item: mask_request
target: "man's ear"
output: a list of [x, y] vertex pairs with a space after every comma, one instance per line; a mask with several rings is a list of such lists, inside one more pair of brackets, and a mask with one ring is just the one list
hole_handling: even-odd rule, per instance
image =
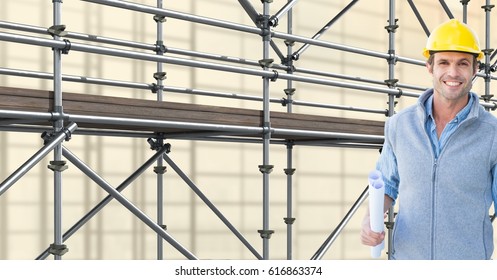
[[433, 72], [432, 64], [431, 64], [427, 62], [426, 61], [425, 65], [429, 73], [432, 74]]

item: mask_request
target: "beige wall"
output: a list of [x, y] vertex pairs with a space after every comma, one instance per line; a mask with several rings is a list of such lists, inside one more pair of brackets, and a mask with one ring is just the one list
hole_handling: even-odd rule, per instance
[[[293, 259], [309, 259], [337, 225], [366, 186], [366, 176], [374, 166], [378, 151], [364, 149], [296, 146], [294, 150], [294, 218]], [[262, 242], [257, 230], [262, 229], [262, 177], [257, 166], [262, 163], [262, 146], [257, 144], [202, 142], [171, 140], [172, 150], [170, 156], [199, 187], [256, 249], [262, 252]], [[53, 174], [46, 168], [50, 155], [0, 197], [0, 259], [33, 259], [53, 241]], [[165, 176], [165, 221], [172, 236], [201, 259], [254, 259], [252, 255], [239, 241], [191, 191], [171, 169]], [[70, 248], [64, 259], [156, 259], [156, 234], [114, 201], [65, 243]], [[80, 1], [63, 1], [62, 21], [70, 31], [154, 44], [156, 28], [152, 16]], [[85, 162], [113, 186], [117, 186], [152, 154], [145, 139], [135, 139], [78, 135], [64, 145]], [[169, 47], [256, 60], [262, 59], [261, 38], [257, 35], [244, 35], [237, 32], [168, 18], [164, 26], [164, 43]], [[388, 51], [388, 35], [384, 28], [388, 19], [388, 1], [360, 1], [321, 38], [326, 41], [381, 52]], [[68, 55], [63, 55], [63, 74], [148, 83], [154, 82], [152, 75], [156, 70], [155, 63], [108, 57], [71, 51]], [[388, 78], [387, 62], [383, 60], [313, 46], [294, 64], [298, 67], [383, 81]], [[167, 75], [166, 85], [251, 95], [262, 96], [262, 78], [164, 64]], [[270, 228], [276, 231], [269, 241], [271, 259], [286, 259], [286, 225], [282, 222], [286, 215], [286, 150], [284, 146], [272, 145], [269, 160], [275, 167], [270, 176]], [[69, 163], [69, 169], [63, 172], [63, 228], [64, 232], [107, 194]], [[387, 96], [383, 94], [301, 83], [295, 83], [295, 99], [310, 102], [382, 109], [386, 108]], [[42, 146], [41, 137], [36, 133], [0, 132], [0, 178], [5, 178]], [[350, 1], [313, 0], [299, 2], [294, 9], [294, 34], [311, 37]], [[0, 67], [35, 71], [52, 72], [51, 49], [14, 43], [0, 42]], [[8, 0], [0, 2], [0, 19], [6, 21], [44, 27], [52, 26], [52, 0]], [[197, 1], [165, 1], [165, 8], [208, 17], [250, 25], [250, 20], [237, 1], [223, 0]], [[420, 59], [426, 37], [408, 5], [403, 2], [397, 4], [396, 13], [400, 27], [396, 33], [396, 51], [399, 56]], [[369, 259], [369, 249], [359, 243], [360, 222], [364, 211], [364, 205], [328, 251], [324, 259]], [[156, 215], [156, 190], [155, 175], [151, 170], [122, 193], [152, 218]], [[155, 99], [155, 94], [140, 90], [64, 82], [63, 91], [138, 98]], [[163, 100], [262, 109], [259, 102], [165, 93]], [[423, 68], [397, 63], [395, 75], [402, 83], [429, 87], [430, 81]], [[381, 115], [307, 107], [294, 107], [294, 112], [380, 120], [386, 118]], [[6, 76], [0, 76], [0, 85], [36, 89], [53, 89], [52, 81]], [[447, 18], [437, 1], [415, 1], [430, 28]], [[484, 42], [484, 17], [481, 5], [471, 0], [469, 20]], [[272, 98], [283, 98], [286, 81], [280, 80], [270, 84]], [[183, 259], [182, 255], [165, 244], [165, 259]], [[413, 102], [414, 98], [400, 97], [397, 110]], [[458, 1], [450, 6], [457, 18], [462, 16]], [[285, 1], [273, 1], [271, 13], [275, 13]], [[286, 16], [275, 31], [286, 32]], [[483, 95], [482, 79], [475, 84], [475, 90]], [[271, 110], [286, 111], [281, 105], [271, 103]], [[135, 1], [155, 7], [157, 1], [149, 0]], [[262, 12], [261, 1], [251, 1], [257, 10]], [[276, 41], [285, 54], [284, 43]], [[0, 32], [24, 33], [10, 30]], [[497, 45], [494, 37], [491, 46]]]

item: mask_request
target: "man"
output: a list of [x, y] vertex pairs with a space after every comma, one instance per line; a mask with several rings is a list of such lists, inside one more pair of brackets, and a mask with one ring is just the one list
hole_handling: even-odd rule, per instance
[[[421, 95], [416, 105], [409, 107], [388, 119], [385, 126], [385, 142], [376, 168], [382, 173], [385, 184], [385, 212], [398, 200], [398, 210], [393, 229], [392, 251], [388, 253], [392, 259], [491, 259], [493, 251], [493, 229], [489, 214], [490, 206], [497, 201], [497, 119], [479, 105], [478, 95], [471, 92], [472, 80], [478, 69], [478, 61], [483, 57], [476, 34], [465, 24], [453, 19], [438, 26], [429, 37], [423, 54], [428, 58], [426, 66], [433, 79], [433, 88], [426, 91]], [[361, 240], [363, 244], [371, 246], [380, 244], [386, 233], [376, 233], [371, 231], [367, 212], [362, 225]]]

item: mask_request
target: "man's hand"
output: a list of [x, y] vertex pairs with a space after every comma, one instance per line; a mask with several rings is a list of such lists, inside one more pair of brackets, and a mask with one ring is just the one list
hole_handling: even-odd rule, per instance
[[369, 212], [368, 212], [363, 219], [361, 233], [361, 243], [368, 246], [375, 246], [381, 244], [382, 242], [385, 238], [385, 232], [377, 233], [372, 231], [370, 225], [370, 221]]

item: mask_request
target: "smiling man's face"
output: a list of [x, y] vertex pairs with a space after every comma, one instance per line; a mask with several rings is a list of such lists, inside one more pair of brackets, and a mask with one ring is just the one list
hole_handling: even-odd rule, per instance
[[432, 64], [427, 64], [428, 71], [433, 75], [433, 85], [435, 93], [450, 102], [456, 102], [461, 99], [466, 97], [472, 86], [472, 79], [476, 72], [476, 65], [474, 57], [472, 54], [459, 52], [437, 52], [434, 55]]

